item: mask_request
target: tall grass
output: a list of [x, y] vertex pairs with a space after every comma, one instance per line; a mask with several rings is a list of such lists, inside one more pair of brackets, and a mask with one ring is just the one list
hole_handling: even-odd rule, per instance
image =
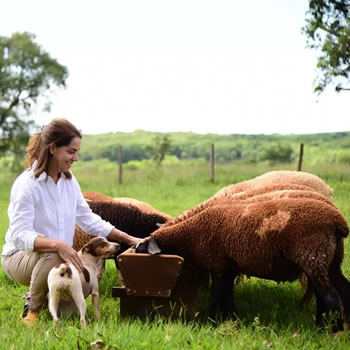
[[[8, 279], [0, 267], [0, 349], [98, 349], [92, 343], [99, 339], [106, 345], [104, 349], [296, 349], [344, 349], [348, 347], [348, 333], [334, 337], [330, 332], [320, 332], [315, 326], [315, 301], [303, 313], [297, 308], [303, 292], [298, 282], [278, 284], [274, 282], [253, 278], [235, 286], [235, 304], [237, 309], [238, 319], [218, 324], [214, 326], [206, 321], [207, 309], [207, 291], [201, 291], [199, 314], [195, 320], [186, 322], [177, 320], [173, 321], [157, 317], [151, 320], [121, 319], [119, 312], [119, 300], [111, 297], [111, 288], [119, 283], [114, 264], [110, 261], [100, 284], [102, 317], [99, 322], [94, 319], [91, 301], [88, 299], [87, 329], [80, 329], [78, 317], [72, 315], [63, 319], [58, 327], [54, 327], [50, 314], [46, 309], [41, 312], [41, 319], [38, 325], [32, 329], [25, 328], [18, 319], [23, 306], [22, 295], [27, 291], [27, 287], [20, 286]], [[209, 167], [205, 165], [184, 163], [159, 168], [151, 167], [142, 168], [132, 167], [124, 167], [123, 185], [118, 185], [117, 166], [107, 162], [88, 163], [80, 162], [73, 169], [83, 191], [98, 191], [113, 197], [131, 197], [148, 202], [158, 209], [175, 216], [205, 200], [226, 184], [239, 182], [273, 169], [282, 169], [277, 165], [273, 167], [266, 164], [257, 165], [240, 163], [216, 166], [215, 183], [211, 183], [209, 177]], [[334, 190], [335, 201], [348, 220], [350, 220], [350, 210], [348, 198], [350, 194], [350, 167], [329, 166], [302, 169], [323, 177]], [[0, 175], [0, 246], [2, 247], [8, 224], [6, 212], [10, 190], [14, 177], [3, 169]], [[343, 269], [347, 277], [350, 277], [349, 244], [347, 240]]]

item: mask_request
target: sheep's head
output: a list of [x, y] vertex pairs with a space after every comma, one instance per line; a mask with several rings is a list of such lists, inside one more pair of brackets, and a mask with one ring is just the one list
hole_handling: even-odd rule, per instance
[[138, 243], [135, 249], [135, 252], [138, 253], [153, 254], [151, 255], [160, 254], [161, 252], [161, 250], [158, 245], [156, 241], [153, 237], [149, 236]]

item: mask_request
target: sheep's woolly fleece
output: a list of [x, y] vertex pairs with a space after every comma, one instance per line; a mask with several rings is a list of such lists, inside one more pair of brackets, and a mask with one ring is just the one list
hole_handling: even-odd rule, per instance
[[112, 199], [117, 203], [121, 203], [136, 207], [145, 213], [152, 214], [160, 215], [168, 220], [173, 219], [173, 217], [152, 207], [149, 203], [135, 199], [126, 197], [116, 197]]
[[83, 192], [83, 195], [86, 201], [106, 202], [113, 202], [113, 199], [110, 197], [106, 195], [99, 192]]
[[332, 198], [333, 190], [321, 179], [315, 175], [306, 172], [282, 170], [280, 171], [274, 171], [268, 172], [252, 179], [235, 184], [229, 185], [225, 187], [220, 190], [211, 198], [216, 197], [224, 197], [232, 195], [241, 192], [252, 190], [263, 187], [272, 185], [287, 184], [304, 185], [309, 187], [317, 192], [321, 193], [329, 198]]
[[233, 204], [238, 201], [246, 204], [263, 201], [287, 198], [308, 198], [322, 201], [330, 205], [335, 206], [334, 202], [330, 199], [322, 194], [313, 190], [314, 189], [306, 185], [290, 184], [280, 184], [276, 185], [271, 185], [229, 195], [221, 197], [222, 196], [215, 196], [195, 207], [184, 212], [176, 218], [168, 221], [165, 225], [169, 225], [180, 220], [182, 220], [211, 206], [219, 203], [223, 200], [232, 201]]
[[[88, 204], [93, 212], [98, 215], [103, 219], [109, 222], [120, 230], [137, 237], [143, 238], [148, 236], [158, 228], [157, 224], [161, 224], [166, 222], [166, 218], [160, 215], [143, 213], [141, 210], [135, 207], [114, 202], [99, 202], [87, 201]], [[76, 229], [73, 241], [73, 249], [78, 250], [91, 239], [91, 235], [83, 231], [80, 227], [76, 226]]]
[[[326, 284], [328, 280], [328, 268], [335, 255], [336, 241], [337, 237], [347, 237], [349, 230], [347, 224], [343, 216], [336, 208], [318, 200], [302, 198], [298, 199], [284, 199], [245, 204], [222, 200], [220, 204], [213, 205], [198, 213], [171, 225], [166, 225], [160, 228], [152, 234], [162, 249], [171, 251], [213, 272], [222, 272], [229, 268], [233, 262], [238, 273], [277, 280], [293, 280], [299, 277], [301, 270], [312, 276], [318, 275]], [[291, 261], [293, 266], [280, 266], [282, 256]]]
[[123, 204], [140, 209], [143, 213], [154, 214], [162, 216], [168, 219], [172, 219], [173, 217], [152, 207], [149, 203], [132, 198], [126, 197], [118, 197], [112, 198], [103, 194], [99, 192], [83, 192], [84, 197], [87, 201], [110, 202], [108, 203], [115, 202], [121, 204]]

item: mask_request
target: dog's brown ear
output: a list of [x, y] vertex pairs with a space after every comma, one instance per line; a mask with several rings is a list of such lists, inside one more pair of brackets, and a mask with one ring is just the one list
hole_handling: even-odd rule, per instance
[[84, 254], [89, 251], [89, 244], [85, 244], [81, 249], [82, 253]]

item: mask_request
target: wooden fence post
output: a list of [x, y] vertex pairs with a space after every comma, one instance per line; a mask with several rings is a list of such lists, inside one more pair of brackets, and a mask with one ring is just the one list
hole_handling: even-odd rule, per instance
[[119, 171], [118, 182], [120, 186], [122, 184], [122, 180], [123, 172], [122, 165], [123, 155], [122, 148], [121, 146], [117, 147], [119, 148], [119, 156], [118, 161], [119, 167]]
[[299, 159], [298, 166], [298, 171], [301, 171], [302, 167], [303, 155], [304, 148], [304, 144], [302, 143], [301, 142], [300, 147]]
[[210, 151], [210, 179], [211, 183], [214, 183], [214, 165], [215, 161], [214, 158], [215, 160], [214, 153], [214, 144], [211, 144]]

